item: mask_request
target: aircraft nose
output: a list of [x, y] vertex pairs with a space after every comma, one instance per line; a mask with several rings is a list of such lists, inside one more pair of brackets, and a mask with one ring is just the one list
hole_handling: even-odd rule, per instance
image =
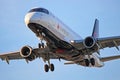
[[27, 13], [24, 20], [25, 20], [26, 27], [29, 23], [37, 23], [40, 19], [41, 18], [40, 14], [33, 12], [31, 13]]

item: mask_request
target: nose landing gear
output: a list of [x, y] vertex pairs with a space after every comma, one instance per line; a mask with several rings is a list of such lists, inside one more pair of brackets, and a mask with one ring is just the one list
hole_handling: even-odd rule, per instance
[[38, 44], [38, 48], [45, 48], [45, 44], [41, 41], [42, 42]]

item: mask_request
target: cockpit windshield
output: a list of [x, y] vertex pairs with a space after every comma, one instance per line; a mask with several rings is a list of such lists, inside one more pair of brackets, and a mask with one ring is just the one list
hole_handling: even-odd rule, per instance
[[42, 12], [48, 14], [49, 14], [49, 11], [43, 8], [36, 8], [32, 9], [28, 12]]

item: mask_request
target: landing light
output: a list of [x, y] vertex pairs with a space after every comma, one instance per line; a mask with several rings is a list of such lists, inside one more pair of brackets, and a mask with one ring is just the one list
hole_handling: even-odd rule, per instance
[[74, 40], [69, 41], [72, 43], [74, 43]]

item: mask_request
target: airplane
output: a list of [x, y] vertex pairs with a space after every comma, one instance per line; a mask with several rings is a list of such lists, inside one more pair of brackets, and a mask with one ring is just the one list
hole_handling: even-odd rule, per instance
[[[28, 28], [39, 38], [41, 42], [39, 43], [37, 48], [32, 48], [32, 47], [28, 45], [24, 46], [20, 49], [20, 51], [13, 52], [0, 54], [0, 59], [6, 61], [9, 65], [9, 61], [12, 60], [24, 59], [27, 63], [36, 59], [37, 58], [42, 58], [45, 63], [44, 68], [45, 72], [47, 72], [50, 70], [53, 72], [55, 69], [54, 64], [49, 61], [52, 59], [56, 59], [60, 61], [61, 59], [67, 61], [67, 62], [63, 63], [66, 65], [71, 64], [75, 64], [87, 67], [102, 67], [104, 66], [104, 62], [112, 60], [119, 59], [120, 57], [120, 55], [111, 56], [105, 57], [101, 57], [100, 54], [100, 50], [109, 47], [107, 48], [116, 47], [118, 51], [119, 50], [120, 40], [120, 36], [116, 36], [99, 38], [99, 20], [97, 19], [95, 19], [94, 27], [93, 30], [92, 35], [89, 36], [84, 39], [73, 31], [66, 25], [60, 20], [51, 13], [51, 12], [44, 8], [32, 8], [25, 16], [25, 23]], [[46, 43], [42, 42], [45, 41]]]

